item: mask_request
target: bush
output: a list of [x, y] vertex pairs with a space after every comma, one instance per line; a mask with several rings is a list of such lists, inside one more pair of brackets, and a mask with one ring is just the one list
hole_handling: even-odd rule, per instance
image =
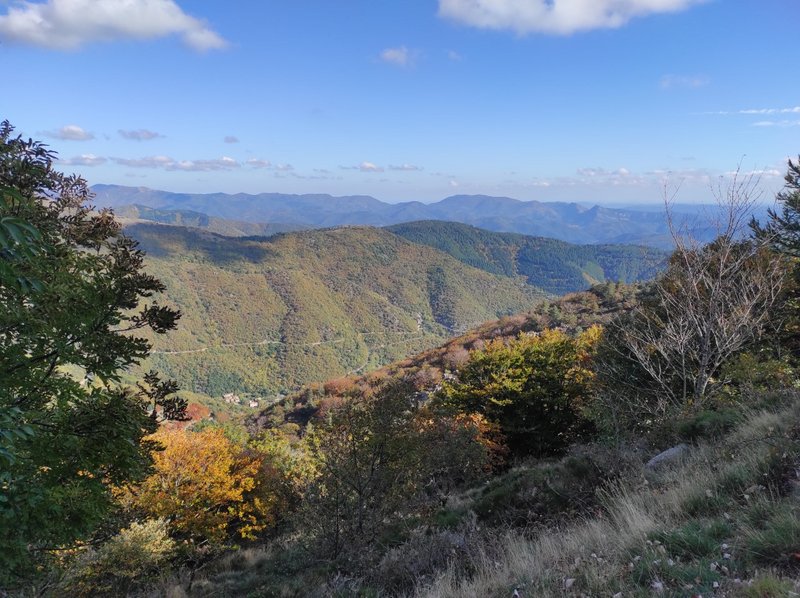
[[718, 410], [704, 410], [685, 420], [678, 424], [678, 432], [680, 436], [688, 440], [709, 439], [720, 438], [732, 429], [742, 418], [742, 412], [733, 408], [723, 408]]
[[574, 339], [559, 330], [548, 330], [538, 335], [522, 335], [508, 343], [498, 340], [490, 341], [483, 350], [473, 352], [468, 363], [460, 371], [457, 381], [444, 383], [438, 402], [458, 412], [480, 414], [489, 421], [498, 424], [513, 454], [539, 456], [557, 454], [591, 428], [584, 414], [592, 376], [586, 365], [600, 337], [600, 327], [593, 327]]
[[175, 542], [168, 536], [167, 525], [164, 519], [150, 519], [142, 523], [134, 522], [128, 528], [124, 529], [98, 549], [89, 551], [83, 555], [67, 573], [59, 588], [67, 596], [125, 595], [135, 587], [142, 585], [160, 573], [175, 552]]

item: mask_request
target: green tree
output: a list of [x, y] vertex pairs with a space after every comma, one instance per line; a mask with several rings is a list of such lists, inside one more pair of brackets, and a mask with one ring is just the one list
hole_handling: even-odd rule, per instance
[[781, 344], [790, 348], [795, 356], [800, 355], [800, 156], [796, 163], [789, 159], [784, 189], [776, 195], [776, 200], [781, 204], [780, 212], [772, 209], [768, 210], [768, 220], [763, 226], [754, 219], [750, 224], [757, 239], [768, 244], [777, 252], [790, 260], [790, 266], [784, 291], [785, 302], [781, 307], [779, 316], [784, 322], [780, 336]]
[[444, 382], [440, 397], [443, 404], [459, 412], [481, 414], [489, 421], [498, 424], [512, 452], [519, 455], [543, 455], [556, 453], [564, 448], [580, 433], [586, 430], [587, 422], [582, 413], [589, 396], [589, 385], [593, 376], [585, 365], [599, 339], [601, 331], [599, 327], [593, 327], [574, 339], [557, 330], [547, 330], [539, 335], [522, 335], [508, 343], [498, 340], [491, 341], [483, 350], [473, 352], [468, 363], [460, 370], [457, 381]]
[[304, 528], [311, 531], [326, 555], [358, 560], [399, 515], [422, 511], [427, 507], [441, 503], [443, 493], [480, 475], [487, 463], [487, 447], [482, 441], [482, 422], [466, 418], [457, 418], [416, 407], [413, 387], [408, 381], [388, 380], [370, 397], [353, 395], [331, 411], [328, 421], [318, 424], [306, 437], [313, 470], [304, 492], [301, 514]]
[[773, 209], [768, 210], [769, 221], [762, 227], [755, 219], [751, 224], [757, 237], [768, 242], [779, 252], [795, 258], [800, 258], [800, 156], [797, 163], [788, 160], [788, 169], [785, 178], [786, 183], [784, 189], [776, 195], [776, 199], [781, 205], [780, 213]]
[[148, 299], [164, 289], [159, 281], [143, 272], [143, 255], [134, 241], [123, 235], [110, 210], [94, 211], [88, 203], [91, 195], [84, 179], [54, 171], [54, 155], [42, 143], [15, 137], [8, 121], [0, 124], [0, 246], [3, 266], [0, 270], [0, 580], [10, 573], [19, 574], [34, 557], [89, 536], [106, 513], [111, 501], [109, 487], [145, 473], [151, 447], [141, 439], [154, 430], [160, 417], [181, 417], [186, 403], [172, 396], [175, 386], [150, 374], [138, 389], [127, 388], [120, 382], [123, 371], [147, 356], [150, 344], [135, 332], [146, 328], [161, 334], [175, 327], [179, 313]]

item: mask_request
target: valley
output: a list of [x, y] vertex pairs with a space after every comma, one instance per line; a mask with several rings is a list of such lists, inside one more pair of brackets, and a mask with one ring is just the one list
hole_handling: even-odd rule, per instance
[[[351, 227], [282, 233], [266, 237], [225, 237], [203, 229], [144, 222], [142, 218], [125, 229], [147, 253], [148, 268], [167, 285], [164, 301], [182, 310], [178, 329], [170, 335], [149, 335], [154, 348], [141, 370], [154, 368], [177, 380], [187, 395], [218, 410], [231, 410], [218, 399], [229, 391], [268, 400], [304, 385], [346, 375], [362, 373], [424, 350], [486, 321], [530, 309], [547, 298], [610, 280], [638, 281], [654, 276], [666, 256], [659, 250], [620, 246], [584, 246], [515, 234], [499, 234], [453, 223], [423, 222], [392, 228]], [[224, 229], [235, 226], [219, 218]], [[191, 222], [203, 222], [197, 214]]]

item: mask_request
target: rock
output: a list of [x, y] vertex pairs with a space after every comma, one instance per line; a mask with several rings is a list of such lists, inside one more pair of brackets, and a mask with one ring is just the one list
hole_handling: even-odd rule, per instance
[[574, 584], [576, 580], [575, 578], [566, 578], [564, 582], [564, 586], [567, 590], [571, 588]]
[[652, 582], [651, 587], [654, 592], [660, 593], [664, 591], [664, 584], [660, 581], [657, 580]]
[[666, 450], [649, 460], [645, 466], [645, 468], [652, 471], [657, 469], [662, 466], [674, 464], [688, 453], [690, 449], [690, 447], [684, 443], [681, 444]]

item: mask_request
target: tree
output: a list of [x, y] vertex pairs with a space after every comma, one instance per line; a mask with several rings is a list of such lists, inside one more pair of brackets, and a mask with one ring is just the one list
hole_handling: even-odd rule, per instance
[[480, 475], [487, 463], [487, 447], [481, 436], [485, 431], [481, 421], [467, 418], [455, 418], [416, 407], [414, 388], [408, 381], [388, 380], [371, 396], [353, 395], [331, 410], [328, 421], [315, 426], [306, 439], [314, 470], [304, 492], [301, 516], [305, 528], [310, 530], [327, 556], [335, 557], [345, 556], [357, 560], [398, 515], [424, 510], [427, 505], [440, 505], [443, 492]]
[[482, 414], [488, 421], [498, 424], [506, 437], [512, 453], [520, 455], [544, 455], [557, 453], [567, 446], [576, 436], [586, 430], [588, 422], [582, 413], [590, 396], [589, 385], [592, 375], [586, 364], [602, 332], [599, 327], [593, 327], [574, 339], [559, 330], [547, 330], [538, 335], [522, 334], [508, 344], [499, 339], [490, 341], [483, 350], [472, 352], [468, 363], [459, 371], [457, 380], [443, 384], [440, 401], [458, 412]]
[[143, 441], [163, 416], [180, 417], [185, 404], [170, 394], [176, 387], [154, 375], [147, 378], [141, 391], [121, 384], [121, 373], [147, 356], [150, 342], [135, 333], [146, 328], [160, 334], [174, 328], [180, 313], [149, 299], [164, 288], [159, 281], [143, 272], [143, 255], [133, 240], [123, 235], [110, 210], [93, 211], [89, 203], [91, 195], [84, 179], [59, 173], [53, 169], [54, 154], [39, 142], [12, 136], [13, 128], [6, 122], [0, 124], [0, 254], [0, 467], [0, 572], [18, 571], [35, 555], [52, 548], [67, 546], [91, 533], [111, 504], [110, 487], [143, 474], [149, 462], [149, 444]]
[[754, 218], [751, 222], [751, 227], [757, 239], [788, 259], [790, 263], [789, 274], [784, 291], [785, 300], [781, 312], [784, 322], [780, 337], [783, 345], [790, 348], [795, 356], [800, 355], [800, 156], [796, 163], [789, 160], [784, 189], [776, 195], [776, 199], [781, 205], [780, 213], [773, 209], [768, 210], [768, 221], [763, 227]]
[[800, 155], [797, 164], [788, 159], [788, 169], [784, 179], [786, 184], [783, 190], [777, 194], [776, 200], [781, 203], [781, 210], [780, 214], [772, 208], [768, 210], [769, 221], [762, 227], [757, 221], [753, 220], [751, 225], [758, 239], [769, 244], [778, 252], [796, 258], [800, 258]]
[[126, 487], [121, 496], [122, 502], [128, 507], [152, 517], [167, 519], [172, 532], [179, 537], [216, 546], [222, 545], [231, 538], [253, 539], [256, 534], [273, 525], [283, 504], [279, 472], [262, 453], [234, 444], [221, 428], [207, 428], [199, 432], [163, 428], [150, 438], [164, 449], [154, 453], [154, 472], [139, 485]]
[[784, 265], [763, 240], [745, 238], [745, 225], [757, 198], [755, 181], [749, 176], [742, 179], [736, 176], [726, 190], [715, 193], [720, 207], [715, 240], [705, 245], [676, 225], [668, 210], [670, 229], [676, 247], [662, 275], [640, 293], [638, 303], [629, 313], [617, 318], [608, 326], [598, 365], [608, 396], [603, 403], [610, 411], [627, 410], [627, 418], [645, 420], [649, 417], [664, 418], [691, 406], [700, 407], [706, 398], [725, 384], [719, 377], [723, 366], [733, 357], [759, 339], [771, 320], [771, 310], [779, 299], [784, 279]]

